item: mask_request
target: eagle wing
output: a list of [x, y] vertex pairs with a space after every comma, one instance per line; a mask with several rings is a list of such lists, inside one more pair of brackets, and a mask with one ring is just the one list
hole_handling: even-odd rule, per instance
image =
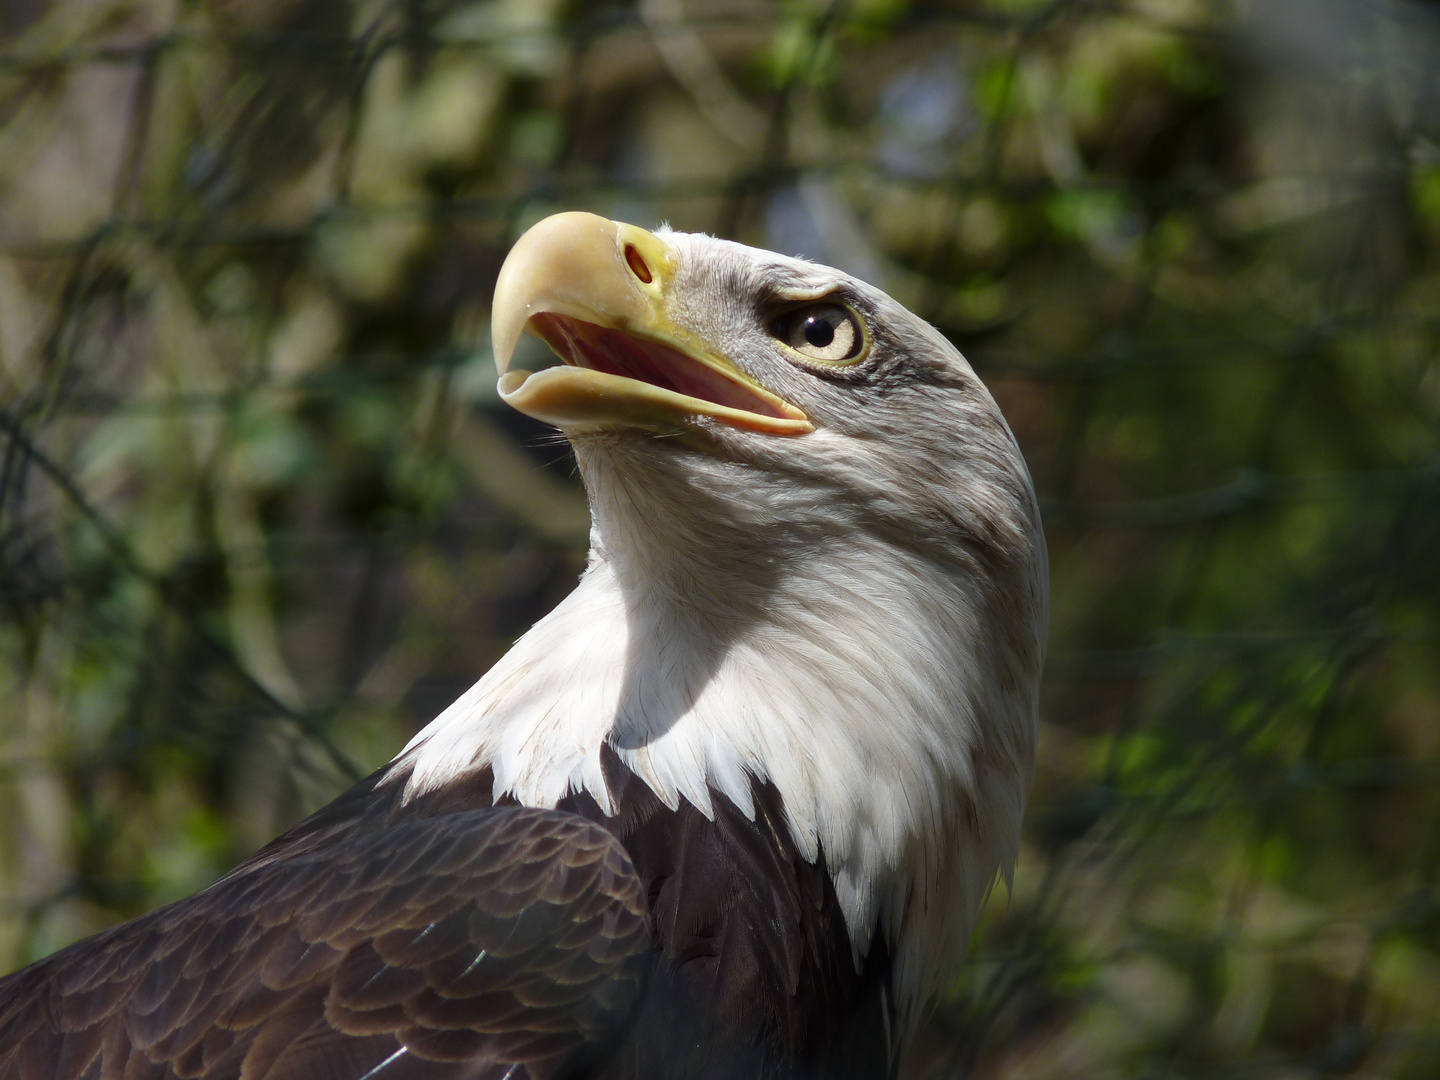
[[370, 833], [350, 833], [294, 854], [257, 857], [206, 891], [60, 953], [0, 982], [0, 1080], [78, 1080], [82, 1078], [241, 1077], [248, 1080], [545, 1077], [583, 1065], [612, 1046], [640, 996], [651, 937], [642, 888], [627, 853], [609, 832], [573, 814], [512, 805], [390, 822]]

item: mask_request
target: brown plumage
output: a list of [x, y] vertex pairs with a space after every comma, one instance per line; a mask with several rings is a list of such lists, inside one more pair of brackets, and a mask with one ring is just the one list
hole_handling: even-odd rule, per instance
[[638, 995], [649, 938], [643, 893], [624, 849], [605, 831], [565, 813], [509, 806], [427, 818], [410, 816], [343, 840], [313, 840], [304, 827], [271, 846], [210, 889], [54, 956], [0, 983], [0, 1075], [9, 1080], [69, 1080], [82, 1077], [359, 1077], [397, 1054], [432, 1064], [428, 1072], [398, 1060], [377, 1076], [501, 1076], [514, 1061], [532, 1062], [534, 1076], [554, 1076], [605, 1044]]
[[800, 859], [779, 823], [774, 790], [755, 785], [759, 830], [721, 796], [714, 822], [687, 806], [672, 812], [611, 755], [606, 766], [620, 812], [608, 817], [583, 794], [554, 811], [491, 803], [489, 774], [403, 804], [403, 773], [377, 774], [273, 843], [208, 890], [56, 954], [0, 982], [0, 1079], [77, 1080], [81, 1078], [442, 1078], [883, 1076], [883, 947], [858, 974], [825, 868]]

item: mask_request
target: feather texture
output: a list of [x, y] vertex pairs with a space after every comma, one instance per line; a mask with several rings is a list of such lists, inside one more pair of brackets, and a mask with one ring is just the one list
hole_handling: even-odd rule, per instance
[[277, 842], [208, 890], [59, 953], [0, 982], [0, 1076], [8, 1080], [72, 1080], [92, 1076], [299, 1078], [319, 1075], [464, 1077], [532, 1076], [565, 1076], [610, 1045], [641, 994], [650, 939], [643, 892], [630, 860], [610, 833], [570, 813], [510, 806], [377, 821], [373, 808], [334, 836], [334, 810]]
[[583, 792], [550, 811], [492, 802], [490, 776], [482, 774], [418, 800], [402, 801], [404, 771], [379, 773], [272, 844], [207, 891], [61, 952], [0, 982], [0, 1079], [78, 1080], [91, 1076], [297, 1078], [588, 1077], [655, 1080], [885, 1076], [891, 1063], [883, 1031], [888, 963], [882, 946], [857, 973], [847, 932], [824, 862], [808, 862], [790, 843], [775, 789], [756, 783], [752, 819], [717, 792], [711, 819], [689, 806], [671, 811], [611, 753], [604, 762], [617, 813], [608, 815]]

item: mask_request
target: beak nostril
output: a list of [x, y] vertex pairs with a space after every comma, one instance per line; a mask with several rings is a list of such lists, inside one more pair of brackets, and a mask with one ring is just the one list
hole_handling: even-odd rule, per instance
[[647, 284], [651, 283], [653, 279], [652, 272], [641, 254], [633, 244], [626, 244], [624, 252], [626, 261], [630, 269], [641, 282]]

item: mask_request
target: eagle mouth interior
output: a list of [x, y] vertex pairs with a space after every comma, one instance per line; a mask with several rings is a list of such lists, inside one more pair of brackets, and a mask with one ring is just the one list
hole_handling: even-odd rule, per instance
[[540, 337], [568, 365], [633, 380], [725, 408], [790, 422], [800, 416], [795, 408], [757, 385], [746, 385], [729, 374], [672, 347], [618, 330], [553, 312], [533, 314], [527, 328]]

